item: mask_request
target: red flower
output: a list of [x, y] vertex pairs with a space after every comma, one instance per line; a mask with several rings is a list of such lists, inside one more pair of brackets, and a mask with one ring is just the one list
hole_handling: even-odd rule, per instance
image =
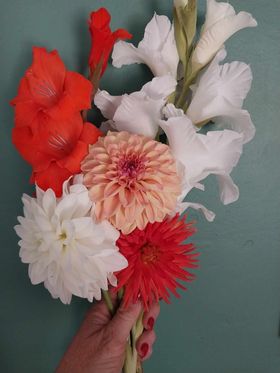
[[15, 122], [17, 127], [30, 126], [33, 133], [40, 128], [42, 120], [47, 116], [53, 119], [60, 120], [64, 120], [70, 117], [75, 113], [91, 107], [91, 100], [92, 84], [81, 75], [75, 72], [67, 71], [62, 60], [60, 58], [57, 51], [47, 52], [45, 48], [33, 47], [33, 61], [31, 66], [25, 74], [20, 83], [18, 94], [16, 98], [11, 102], [15, 107]]
[[192, 224], [179, 219], [179, 214], [172, 218], [166, 218], [162, 223], [149, 223], [144, 230], [136, 229], [128, 235], [121, 234], [117, 244], [121, 253], [125, 256], [128, 261], [128, 267], [118, 273], [118, 286], [117, 290], [124, 287], [124, 305], [136, 302], [139, 297], [147, 309], [150, 303], [162, 299], [169, 303], [170, 292], [177, 296], [176, 288], [186, 289], [176, 280], [190, 281], [194, 278], [193, 274], [183, 268], [193, 268], [197, 267], [197, 259], [198, 254], [193, 252], [195, 248], [193, 244], [181, 244], [195, 232], [195, 230]]
[[63, 182], [68, 179], [71, 175], [81, 172], [80, 166], [81, 162], [88, 153], [89, 144], [94, 144], [101, 134], [100, 130], [90, 123], [83, 123], [80, 113], [77, 113], [66, 121], [56, 121], [47, 117], [43, 117], [38, 130], [33, 134], [32, 129], [27, 126], [13, 128], [13, 142], [16, 147], [24, 159], [33, 166], [33, 170], [32, 181], [37, 183], [40, 188], [44, 190], [52, 188], [58, 197], [61, 195]]
[[89, 64], [92, 75], [95, 70], [101, 70], [98, 75], [99, 79], [102, 76], [107, 66], [108, 60], [113, 47], [116, 41], [120, 39], [129, 39], [133, 36], [130, 33], [123, 29], [119, 29], [111, 33], [110, 24], [111, 16], [105, 8], [101, 8], [96, 11], [91, 13], [89, 23], [89, 29], [91, 34], [92, 44], [89, 59]]

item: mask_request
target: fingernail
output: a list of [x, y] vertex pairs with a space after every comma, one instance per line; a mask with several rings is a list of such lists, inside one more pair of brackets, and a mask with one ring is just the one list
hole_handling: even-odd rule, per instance
[[149, 345], [147, 343], [143, 343], [140, 348], [140, 357], [143, 358], [147, 355], [149, 349]]
[[150, 330], [152, 330], [154, 326], [155, 321], [153, 317], [150, 317], [147, 322], [149, 329]]

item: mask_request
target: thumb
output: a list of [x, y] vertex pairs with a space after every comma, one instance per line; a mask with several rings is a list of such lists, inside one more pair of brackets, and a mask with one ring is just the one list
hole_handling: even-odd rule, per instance
[[136, 302], [138, 303], [132, 304], [125, 308], [122, 306], [118, 309], [115, 315], [107, 327], [109, 328], [110, 335], [113, 335], [115, 340], [116, 340], [120, 343], [126, 343], [128, 337], [131, 330], [133, 326], [136, 322], [140, 314], [142, 307], [140, 302]]

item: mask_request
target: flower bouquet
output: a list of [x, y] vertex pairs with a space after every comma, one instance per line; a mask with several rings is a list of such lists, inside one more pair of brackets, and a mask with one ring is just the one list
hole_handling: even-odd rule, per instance
[[[111, 312], [115, 313], [108, 290], [111, 286], [125, 306], [140, 300], [145, 310], [152, 302], [169, 301], [171, 293], [178, 297], [177, 288], [185, 289], [181, 282], [193, 280], [194, 276], [190, 271], [197, 266], [197, 254], [194, 244], [186, 242], [195, 232], [194, 224], [181, 215], [187, 208], [200, 209], [208, 221], [213, 221], [215, 214], [199, 203], [185, 199], [193, 188], [204, 190], [202, 181], [211, 174], [217, 175], [221, 202], [228, 205], [238, 199], [239, 191], [231, 177], [231, 172], [240, 159], [244, 145], [254, 137], [255, 129], [248, 112], [241, 108], [251, 86], [252, 76], [250, 67], [242, 62], [223, 63], [226, 53], [224, 42], [241, 28], [256, 26], [256, 22], [248, 12], [237, 13], [230, 4], [208, 0], [205, 22], [198, 34], [197, 27], [197, 0], [174, 0], [172, 23], [167, 16], [155, 14], [145, 28], [144, 37], [137, 47], [126, 41], [133, 36], [123, 28], [113, 32], [110, 28], [110, 14], [104, 7], [91, 13], [89, 23], [92, 43], [87, 78], [76, 72], [68, 71], [57, 51], [48, 52], [45, 48], [33, 47], [33, 62], [21, 80], [17, 96], [12, 101], [15, 111], [15, 124], [12, 135], [13, 142], [20, 154], [32, 167], [31, 182], [35, 184], [35, 196], [23, 195], [24, 213], [15, 229], [20, 239], [20, 259], [29, 265], [29, 276], [33, 284], [43, 283], [53, 297], [69, 305], [72, 295], [90, 300], [104, 298]], [[112, 52], [112, 65], [118, 68], [134, 63], [146, 63], [155, 77], [137, 92], [116, 97], [101, 89], [101, 80]], [[129, 373], [142, 372], [141, 364], [136, 351], [136, 342], [143, 329], [141, 316], [132, 331], [128, 342], [124, 372]], [[88, 110], [98, 108], [106, 120], [96, 126], [87, 121]]]

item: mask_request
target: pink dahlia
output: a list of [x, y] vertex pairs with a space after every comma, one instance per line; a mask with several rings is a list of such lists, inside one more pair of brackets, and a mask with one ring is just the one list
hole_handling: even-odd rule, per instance
[[181, 192], [181, 181], [177, 173], [175, 161], [168, 146], [141, 135], [131, 134], [124, 132], [110, 132], [104, 137], [100, 137], [96, 143], [90, 147], [89, 153], [82, 163], [81, 169], [84, 173], [84, 184], [88, 187], [90, 196], [95, 205], [94, 213], [97, 221], [107, 220], [124, 234], [128, 234], [136, 228], [143, 230], [148, 223], [160, 222], [175, 209], [178, 196]]

